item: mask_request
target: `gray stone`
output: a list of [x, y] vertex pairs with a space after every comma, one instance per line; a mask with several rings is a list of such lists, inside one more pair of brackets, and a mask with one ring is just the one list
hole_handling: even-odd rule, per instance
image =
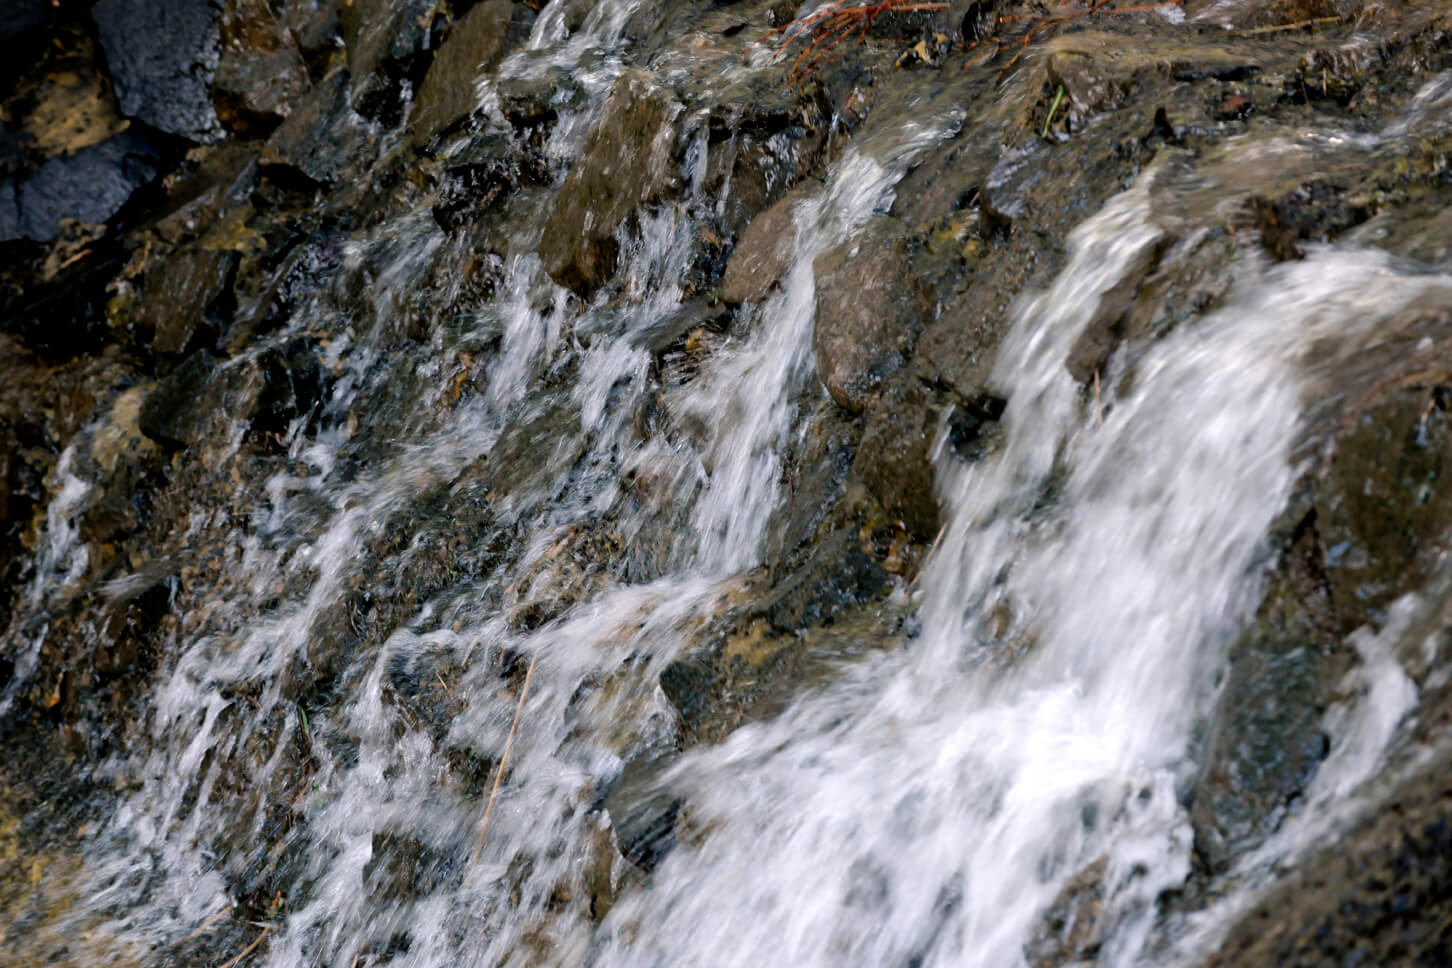
[[[19, 236], [45, 241], [55, 237], [62, 219], [74, 219], [87, 224], [104, 223], [129, 199], [136, 188], [152, 180], [158, 174], [159, 154], [149, 140], [135, 131], [127, 131], [101, 144], [69, 156], [59, 156], [48, 161], [20, 185], [17, 194]], [[0, 193], [0, 207], [5, 203], [4, 195]]]
[[212, 0], [101, 0], [91, 9], [123, 113], [167, 132], [204, 143], [216, 141], [224, 134], [211, 101], [209, 84], [220, 60], [220, 9]]

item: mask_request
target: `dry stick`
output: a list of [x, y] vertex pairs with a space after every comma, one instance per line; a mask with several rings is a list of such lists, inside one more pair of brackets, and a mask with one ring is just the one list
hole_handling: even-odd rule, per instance
[[1293, 30], [1339, 22], [1342, 18], [1337, 16], [1314, 18], [1293, 23], [1266, 26], [1244, 30], [1244, 35], [1251, 36]]
[[512, 723], [494, 780], [481, 824], [476, 839], [470, 865], [470, 871], [465, 881], [465, 887], [469, 886], [484, 845], [489, 823], [503, 776], [508, 764], [512, 746], [516, 736], [523, 709], [529, 690], [537, 658], [537, 654], [531, 658], [520, 693]]
[[232, 910], [230, 905], [219, 910], [215, 913], [183, 939], [180, 943], [184, 944], [192, 940], [201, 934]]
[[233, 968], [262, 943], [272, 929], [271, 925], [263, 928], [260, 935], [249, 945], [233, 958], [220, 967], [222, 968]]

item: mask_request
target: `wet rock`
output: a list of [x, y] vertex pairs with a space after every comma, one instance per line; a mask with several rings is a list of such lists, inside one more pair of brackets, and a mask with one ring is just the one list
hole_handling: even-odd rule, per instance
[[1025, 947], [1025, 955], [1030, 968], [1058, 968], [1065, 965], [1092, 964], [1103, 941], [1104, 925], [1100, 924], [1100, 916], [1105, 903], [1107, 860], [1102, 858], [1085, 867], [1068, 879], [1044, 915], [1042, 924]]
[[339, 16], [350, 78], [351, 105], [365, 117], [393, 120], [401, 109], [404, 82], [416, 87], [427, 67], [432, 48], [435, 8], [434, 0], [355, 0], [339, 6]]
[[832, 398], [849, 412], [860, 413], [875, 397], [887, 377], [907, 363], [923, 326], [933, 313], [932, 295], [914, 271], [911, 242], [900, 223], [882, 216], [868, 224], [850, 240], [817, 257], [814, 263], [817, 299], [812, 341], [819, 375]]
[[451, 877], [458, 860], [453, 854], [433, 847], [410, 835], [391, 831], [373, 833], [370, 856], [362, 871], [364, 885], [370, 896], [381, 902], [406, 902], [434, 894]]
[[936, 462], [940, 457], [939, 444], [961, 457], [972, 460], [992, 445], [1006, 403], [988, 392], [968, 398], [939, 383], [908, 370], [886, 384], [881, 398], [870, 413], [853, 464], [854, 474], [865, 483], [884, 508], [920, 540], [933, 540], [940, 528], [940, 512], [936, 494]]
[[158, 175], [163, 156], [159, 147], [139, 131], [127, 131], [102, 143], [71, 155], [52, 158], [14, 189], [16, 218], [13, 238], [21, 237], [42, 240], [54, 239], [64, 218], [91, 224], [104, 223], [119, 210], [139, 187], [150, 182]]
[[720, 288], [721, 300], [733, 304], [762, 301], [786, 274], [796, 253], [797, 231], [795, 213], [805, 193], [790, 193], [750, 221], [729, 258]]
[[453, 25], [444, 43], [435, 56], [419, 89], [409, 122], [412, 139], [416, 145], [423, 145], [439, 134], [468, 117], [478, 106], [475, 84], [478, 77], [492, 68], [505, 49], [515, 5], [513, 0], [484, 0]]
[[360, 164], [372, 136], [349, 106], [348, 75], [345, 71], [336, 71], [295, 102], [292, 111], [267, 141], [260, 158], [262, 165], [285, 165], [295, 169], [321, 185], [333, 185]]
[[308, 89], [310, 80], [302, 55], [293, 37], [274, 15], [266, 0], [229, 0], [221, 18], [220, 34], [221, 52], [212, 87], [214, 105], [222, 123], [231, 130], [246, 134], [264, 133], [274, 127], [290, 112], [292, 100]]
[[202, 331], [210, 329], [214, 338], [218, 329], [209, 319], [209, 310], [223, 294], [228, 292], [237, 263], [236, 253], [193, 244], [164, 258], [158, 268], [147, 276], [140, 305], [135, 316], [136, 326], [152, 333], [151, 346], [157, 354], [176, 356], [197, 348], [194, 343]]
[[189, 357], [156, 386], [142, 406], [138, 419], [138, 427], [150, 439], [168, 448], [183, 448], [195, 442], [202, 430], [198, 425], [201, 419], [194, 408], [212, 376], [216, 366], [214, 358], [206, 352], [198, 352]]
[[172, 134], [203, 143], [218, 140], [224, 133], [210, 99], [209, 83], [220, 61], [220, 10], [212, 0], [100, 0], [91, 10], [123, 113]]
[[1388, 604], [1404, 592], [1421, 587], [1437, 569], [1452, 543], [1452, 488], [1447, 487], [1452, 449], [1452, 418], [1445, 388], [1403, 387], [1356, 414], [1339, 440], [1317, 498], [1317, 513], [1325, 547], [1327, 581], [1345, 632], [1365, 623], [1382, 625]]
[[1291, 874], [1234, 924], [1223, 944], [1204, 962], [1208, 968], [1248, 965], [1275, 965], [1290, 968], [1327, 968], [1346, 965], [1401, 965], [1434, 966], [1452, 963], [1452, 939], [1446, 926], [1452, 921], [1452, 778], [1444, 746], [1423, 768], [1374, 798], [1377, 802], [1331, 843], [1297, 863]]
[[807, 560], [785, 577], [762, 607], [762, 613], [774, 629], [793, 632], [830, 621], [838, 614], [876, 599], [886, 591], [891, 579], [870, 543], [864, 541], [860, 528], [851, 525], [838, 529], [815, 543]]
[[1072, 123], [1115, 108], [1148, 91], [1163, 88], [1170, 80], [1245, 80], [1261, 70], [1251, 55], [1207, 43], [1189, 45], [1177, 39], [1138, 38], [1135, 44], [1126, 44], [1120, 35], [1091, 29], [1062, 34], [1047, 43], [1046, 74], [1050, 87], [1064, 90], [1068, 102], [1063, 107]]
[[447, 230], [460, 229], [496, 207], [523, 185], [545, 185], [551, 180], [548, 164], [541, 155], [527, 148], [521, 148], [509, 138], [495, 134], [477, 136], [461, 149], [451, 151], [433, 210], [436, 223]]
[[546, 269], [556, 282], [586, 295], [600, 286], [614, 269], [617, 253], [616, 231], [642, 206], [660, 199], [676, 185], [674, 120], [681, 107], [643, 72], [627, 71], [618, 81], [603, 109], [601, 119], [561, 190], [558, 201], [545, 226], [538, 251]]
[[[660, 687], [680, 715], [681, 742], [687, 747], [700, 743], [716, 743], [745, 722], [764, 720], [781, 712], [802, 692], [839, 677], [843, 664], [874, 652], [900, 647], [909, 635], [903, 616], [879, 600], [864, 606], [851, 607], [844, 602], [831, 624], [815, 626], [792, 634], [777, 630], [762, 616], [747, 620], [675, 660], [661, 672]], [[747, 604], [748, 611], [760, 611]]]
[[310, 417], [327, 392], [328, 378], [309, 340], [299, 339], [281, 347], [271, 347], [246, 358], [221, 362], [206, 351], [194, 353], [157, 384], [142, 406], [137, 425], [146, 436], [171, 450], [185, 449], [208, 441], [220, 443], [224, 429], [236, 421], [245, 421], [248, 430], [263, 437], [284, 435], [294, 420]]
[[1350, 664], [1350, 656], [1333, 629], [1314, 512], [1296, 523], [1268, 594], [1254, 622], [1231, 648], [1228, 673], [1204, 756], [1205, 767], [1193, 790], [1191, 810], [1197, 858], [1208, 871], [1224, 871], [1238, 856], [1255, 847], [1278, 828], [1295, 799], [1303, 793], [1330, 747], [1321, 720]]
[[1310, 240], [1321, 241], [1332, 239], [1344, 231], [1365, 221], [1375, 213], [1375, 204], [1368, 198], [1349, 192], [1342, 186], [1318, 180], [1310, 182], [1274, 199], [1254, 195], [1246, 204], [1246, 214], [1259, 231], [1265, 249], [1277, 261], [1299, 260], [1304, 254], [1299, 243]]
[[682, 802], [661, 785], [670, 759], [638, 757], [626, 763], [621, 772], [613, 781], [603, 801], [603, 807], [609, 815], [621, 853], [634, 864], [646, 872], [652, 871], [675, 843], [675, 824]]

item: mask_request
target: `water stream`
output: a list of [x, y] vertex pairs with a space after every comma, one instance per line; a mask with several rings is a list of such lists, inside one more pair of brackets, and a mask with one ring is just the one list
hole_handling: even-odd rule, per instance
[[[762, 561], [769, 521], [785, 500], [782, 463], [792, 435], [820, 394], [811, 351], [816, 257], [886, 210], [910, 163], [961, 125], [961, 111], [932, 107], [847, 148], [795, 210], [796, 254], [779, 290], [751, 308], [676, 387], [659, 387], [644, 339], [678, 308], [697, 215], [716, 203], [695, 187], [624, 234], [617, 290], [575, 311], [541, 268], [528, 227], [505, 258], [498, 294], [458, 330], [462, 345], [493, 346], [485, 390], [440, 416], [437, 393], [417, 398], [382, 457], [361, 468], [349, 456], [372, 428], [349, 419], [361, 400], [399, 394], [377, 329], [403, 312], [445, 239], [428, 217], [406, 215], [349, 244], [343, 263], [368, 279], [373, 317], [350, 320], [326, 351], [334, 382], [317, 422], [296, 421], [285, 436], [288, 461], [238, 534], [228, 595], [180, 622], [139, 732], [148, 743], [102, 766], [122, 806], [90, 842], [87, 915], [100, 915], [99, 933], [136, 957], [189, 936], [277, 855], [215, 856], [215, 837], [277, 845], [300, 880], [259, 959], [272, 966], [593, 964], [603, 966], [1022, 965], [1045, 912], [1077, 874], [1094, 867], [1103, 883], [1098, 965], [1154, 964], [1166, 956], [1156, 903], [1190, 872], [1192, 836], [1184, 800], [1229, 644], [1261, 599], [1271, 525], [1292, 496], [1317, 341], [1356, 342], [1421, 298], [1452, 294], [1452, 280], [1354, 245], [1320, 247], [1286, 266], [1245, 257], [1223, 306], [1173, 329], [1131, 361], [1121, 356], [1091, 398], [1063, 363], [1108, 294], [1155, 248], [1190, 244], [1172, 198], [1191, 190], [1169, 164], [1152, 165], [1073, 232], [1066, 261], [1047, 289], [1019, 299], [992, 377], [1008, 402], [997, 445], [971, 465], [942, 454], [938, 483], [947, 521], [916, 579], [893, 593], [920, 628], [903, 646], [844, 663], [837, 680], [798, 697], [786, 712], [674, 759], [656, 783], [683, 802], [688, 832], [645, 878], [600, 854], [612, 824], [598, 800], [627, 762], [672, 749], [677, 721], [658, 676], [728, 604]], [[470, 477], [534, 425], [544, 441], [464, 538], [480, 547], [481, 570], [422, 602], [380, 645], [351, 652], [324, 697], [302, 704], [283, 685], [314, 662], [320, 632], [359, 586], [400, 584], [450, 523], [430, 522], [381, 565], [368, 549], [405, 528], [417, 494], [484, 503]], [[1329, 713], [1333, 749], [1298, 819], [1244, 864], [1245, 894], [1200, 913], [1175, 956], [1185, 962], [1262, 884], [1252, 875], [1306, 848], [1309, 826], [1369, 778], [1416, 693], [1383, 639], [1360, 636], [1362, 703]], [[620, 68], [609, 56], [632, 5], [605, 1], [568, 37], [553, 3], [503, 72], [579, 67], [587, 103], [560, 118], [547, 152], [560, 161], [575, 153]], [[37, 610], [86, 571], [73, 517], [88, 491], [63, 455], [29, 597]], [[664, 553], [609, 573], [592, 568], [571, 551], [611, 530], [630, 549], [665, 528]], [[448, 780], [466, 753], [493, 767], [506, 749], [510, 767], [497, 795]], [[419, 722], [395, 696], [436, 683], [448, 722]], [[619, 886], [619, 903], [597, 924], [580, 885], [599, 875]], [[285, 799], [307, 822], [279, 839], [269, 805]], [[408, 892], [393, 891], [382, 853], [409, 861]], [[658, 393], [667, 417], [641, 433], [636, 415]], [[276, 339], [306, 333], [319, 319], [301, 312]], [[650, 481], [649, 500], [638, 500], [629, 481]], [[432, 385], [426, 361], [411, 378]]]

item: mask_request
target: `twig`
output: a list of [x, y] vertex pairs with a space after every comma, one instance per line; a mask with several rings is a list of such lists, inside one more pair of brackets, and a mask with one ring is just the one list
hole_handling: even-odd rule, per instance
[[527, 669], [512, 722], [495, 776], [484, 814], [476, 839], [470, 863], [470, 872], [465, 881], [466, 888], [472, 880], [473, 870], [477, 865], [484, 845], [489, 824], [503, 776], [506, 769], [532, 679], [538, 654], [533, 656]]
[[258, 947], [271, 931], [273, 926], [269, 925], [264, 927], [260, 935], [249, 945], [233, 958], [220, 967], [222, 968], [234, 968], [249, 954]]
[[1258, 27], [1245, 30], [1243, 34], [1247, 36], [1254, 36], [1278, 32], [1289, 31], [1339, 22], [1343, 19], [1339, 16], [1329, 16], [1331, 17], [1312, 18], [1293, 23]]
[[233, 910], [230, 905], [219, 910], [184, 938], [180, 943], [185, 944], [191, 941], [204, 932], [224, 916]]

